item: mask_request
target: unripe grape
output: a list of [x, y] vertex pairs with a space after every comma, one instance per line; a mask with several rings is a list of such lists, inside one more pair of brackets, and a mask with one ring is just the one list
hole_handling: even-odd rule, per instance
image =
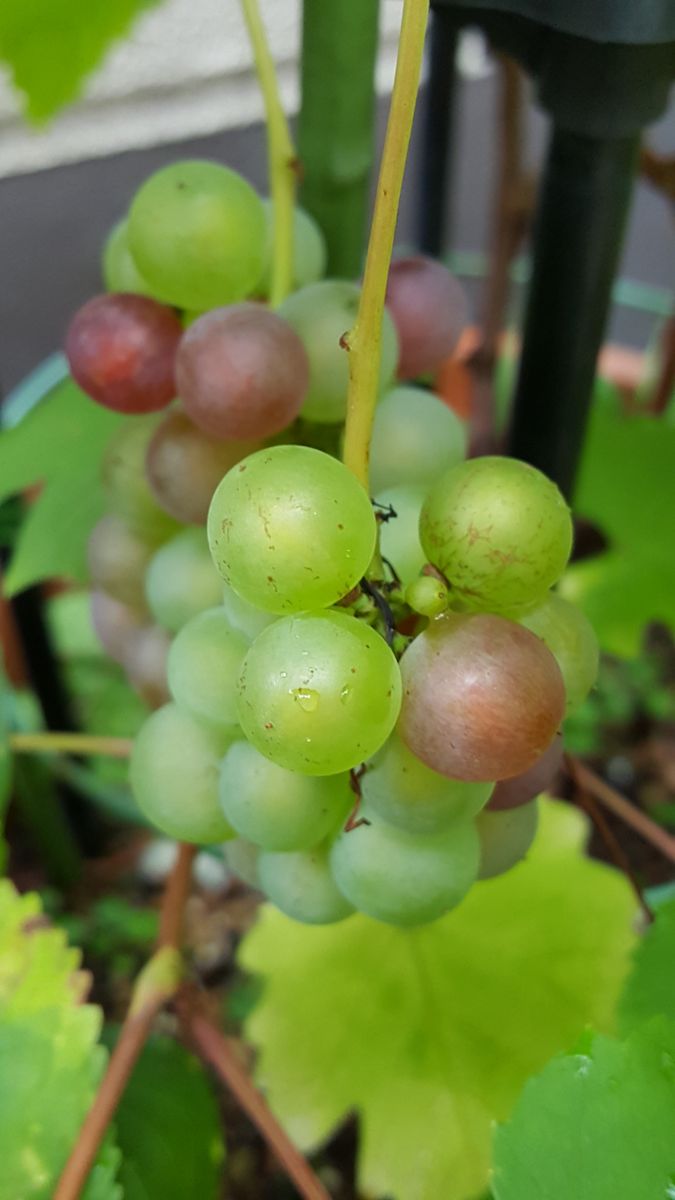
[[213, 560], [224, 579], [242, 597], [258, 607], [279, 613], [327, 607], [348, 593], [365, 573], [374, 551], [377, 526], [367, 494], [343, 464], [321, 452], [304, 446], [282, 445], [262, 450], [248, 457], [229, 472], [215, 492], [208, 516], [208, 534]]
[[451, 586], [467, 607], [502, 612], [532, 605], [562, 574], [572, 547], [572, 523], [568, 507], [556, 486], [536, 469], [516, 459], [489, 456], [470, 460], [448, 470], [432, 485], [420, 515], [420, 539], [428, 559], [445, 575]]
[[238, 301], [251, 294], [262, 271], [265, 252], [266, 223], [262, 202], [251, 186], [237, 173], [215, 162], [188, 159], [162, 168], [148, 178], [135, 195], [129, 213], [128, 237], [131, 250], [139, 270], [157, 296], [178, 307], [201, 311]]
[[158, 425], [158, 416], [133, 417], [122, 423], [107, 445], [102, 464], [102, 483], [109, 508], [120, 516], [146, 540], [157, 545], [179, 530], [176, 522], [159, 507], [150, 490], [145, 471], [145, 461], [150, 441]]
[[[319, 226], [312, 216], [301, 207], [295, 206], [293, 213], [293, 242], [292, 291], [294, 292], [321, 279], [326, 271], [327, 249], [324, 236]], [[273, 204], [271, 200], [264, 199], [263, 204], [267, 226], [265, 252], [266, 262], [264, 271], [255, 288], [256, 294], [268, 297], [271, 283], [271, 265], [274, 237], [274, 221]]]
[[218, 777], [220, 762], [228, 744], [228, 739], [202, 726], [172, 704], [168, 704], [151, 715], [144, 723], [135, 740], [130, 765], [130, 784], [138, 806], [151, 823], [167, 835], [178, 840], [200, 843], [220, 842], [233, 835], [218, 802]]
[[413, 753], [435, 771], [455, 779], [482, 781], [510, 778], [528, 769], [550, 744], [563, 718], [565, 701], [562, 677], [555, 659], [540, 640], [514, 622], [489, 614], [447, 614], [431, 622], [426, 630], [414, 640], [400, 660], [404, 693], [398, 732]]
[[362, 794], [369, 808], [388, 822], [412, 833], [434, 833], [446, 828], [458, 820], [468, 820], [484, 807], [494, 786], [490, 783], [475, 783], [449, 779], [433, 771], [411, 752], [397, 734], [393, 734], [378, 753], [368, 764], [361, 781]]
[[448, 608], [449, 598], [448, 587], [433, 575], [422, 575], [410, 582], [406, 588], [405, 595], [406, 602], [414, 611], [431, 618], [438, 616]]
[[209, 609], [196, 615], [181, 628], [171, 646], [168, 661], [168, 679], [171, 693], [176, 703], [205, 725], [226, 729], [237, 725], [237, 686], [240, 669], [250, 642], [241, 634], [231, 628], [223, 607]]
[[485, 810], [479, 814], [476, 820], [476, 827], [480, 843], [480, 863], [478, 878], [484, 880], [506, 873], [525, 857], [535, 838], [538, 824], [538, 807], [536, 799], [527, 804], [504, 811], [491, 811]]
[[590, 622], [582, 611], [561, 597], [550, 594], [538, 605], [518, 617], [519, 622], [543, 640], [558, 662], [565, 685], [568, 712], [577, 707], [586, 698], [597, 678], [599, 663], [599, 648], [597, 638]]
[[107, 514], [94, 525], [87, 542], [87, 559], [90, 576], [94, 587], [104, 592], [138, 612], [145, 611], [145, 599], [143, 581], [147, 566], [155, 549], [131, 529], [124, 519], [115, 514]]
[[109, 409], [128, 414], [149, 413], [165, 407], [175, 396], [174, 369], [175, 355], [182, 331], [179, 320], [170, 309], [145, 296], [129, 294], [105, 294], [93, 298], [80, 308], [71, 321], [66, 335], [65, 350], [73, 378], [92, 399]]
[[564, 753], [564, 744], [562, 734], [557, 733], [549, 746], [528, 770], [510, 779], [500, 781], [496, 783], [494, 790], [486, 807], [491, 811], [501, 811], [527, 804], [548, 789], [560, 770]]
[[463, 460], [466, 454], [467, 436], [465, 423], [432, 392], [410, 386], [399, 386], [386, 392], [380, 400], [375, 411], [370, 453], [370, 477], [373, 494], [378, 497], [382, 489], [405, 484], [423, 485], [425, 489], [447, 468]]
[[144, 618], [142, 614], [101, 591], [93, 591], [91, 595], [91, 619], [96, 634], [107, 655], [115, 662], [123, 663], [129, 643], [142, 626]]
[[330, 924], [341, 920], [353, 913], [353, 907], [338, 889], [331, 873], [326, 847], [320, 846], [310, 850], [285, 853], [264, 851], [259, 855], [258, 866], [260, 886], [272, 902], [285, 914], [300, 922], [310, 924]]
[[346, 613], [331, 610], [323, 613], [303, 613], [277, 621], [262, 632], [249, 649], [242, 668], [238, 709], [240, 722], [248, 739], [261, 753], [284, 768], [311, 775], [331, 775], [351, 768], [375, 754], [393, 729], [400, 706], [400, 673], [395, 657], [378, 632]]
[[276, 615], [258, 608], [242, 598], [227, 584], [223, 582], [222, 589], [222, 604], [227, 617], [232, 627], [242, 633], [249, 641], [253, 641], [263, 629], [278, 619]]
[[224, 842], [222, 848], [223, 859], [228, 868], [234, 872], [242, 881], [252, 888], [259, 889], [258, 862], [261, 848], [241, 837], [236, 837]]
[[387, 286], [386, 303], [397, 330], [400, 348], [398, 371], [399, 378], [406, 380], [433, 373], [452, 352], [467, 321], [468, 314], [465, 294], [460, 284], [442, 264], [426, 256], [419, 255], [396, 260], [391, 264]]
[[268, 438], [286, 428], [299, 414], [309, 384], [309, 362], [301, 340], [288, 323], [275, 313], [259, 305], [248, 303], [213, 310], [198, 318], [183, 335], [176, 359], [177, 388], [189, 416], [204, 431], [214, 437], [238, 439]]
[[218, 606], [221, 596], [221, 584], [211, 559], [203, 530], [190, 528], [175, 536], [157, 551], [151, 560], [145, 575], [145, 591], [147, 604], [156, 622], [171, 633], [175, 633], [193, 617], [207, 609]]
[[[341, 339], [352, 327], [356, 318], [360, 295], [359, 285], [343, 280], [325, 280], [303, 288], [289, 296], [279, 308], [279, 313], [297, 332], [307, 351], [310, 367], [310, 385], [300, 414], [308, 420], [323, 423], [336, 423], [345, 419], [349, 369], [348, 353], [341, 344]], [[393, 377], [396, 366], [398, 347], [394, 326], [389, 314], [385, 312], [382, 327], [382, 351], [379, 380], [380, 388], [384, 388]]]
[[157, 626], [148, 625], [137, 632], [130, 640], [123, 659], [123, 664], [129, 681], [150, 708], [157, 708], [169, 701], [170, 696], [167, 678], [167, 662], [170, 644], [170, 639], [165, 631]]
[[258, 447], [255, 442], [214, 439], [197, 427], [185, 413], [175, 408], [167, 414], [155, 430], [149, 443], [145, 464], [149, 484], [154, 498], [164, 511], [180, 523], [203, 525], [206, 521], [208, 510], [214, 491], [228, 470]]
[[460, 902], [476, 879], [479, 855], [478, 838], [473, 821], [457, 821], [447, 828], [432, 834], [411, 833], [387, 822], [363, 805], [360, 814], [367, 822], [339, 835], [331, 849], [331, 866], [338, 887], [353, 905], [375, 919], [396, 925], [413, 926], [435, 920]]
[[405, 585], [417, 579], [427, 560], [419, 539], [419, 517], [427, 490], [419, 485], [401, 485], [381, 491], [378, 495], [378, 502], [386, 509], [389, 505], [396, 515], [382, 521], [380, 528], [380, 549], [382, 554], [393, 567], [401, 581]]
[[152, 290], [140, 274], [132, 255], [128, 242], [128, 223], [126, 217], [115, 224], [107, 236], [102, 252], [102, 272], [106, 291], [114, 293], [130, 293], [142, 295], [152, 295]]

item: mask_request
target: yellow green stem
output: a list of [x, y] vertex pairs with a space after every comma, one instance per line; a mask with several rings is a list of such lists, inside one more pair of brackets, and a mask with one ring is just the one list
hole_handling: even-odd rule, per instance
[[343, 461], [368, 491], [369, 487], [368, 471], [369, 449], [375, 407], [378, 395], [381, 354], [381, 332], [386, 290], [403, 179], [421, 70], [429, 5], [428, 0], [404, 0], [396, 70], [377, 187], [374, 210], [359, 307], [355, 324], [346, 339], [350, 357], [350, 373]]
[[293, 225], [294, 205], [297, 180], [297, 156], [281, 101], [276, 74], [257, 0], [240, 0], [253, 52], [255, 65], [265, 107], [267, 128], [269, 184], [273, 211], [273, 244], [269, 301], [272, 308], [277, 307], [291, 290], [293, 274]]
[[61, 753], [81, 755], [102, 755], [118, 758], [129, 758], [133, 744], [132, 739], [64, 732], [40, 732], [38, 733], [11, 733], [8, 738], [9, 748], [16, 753]]

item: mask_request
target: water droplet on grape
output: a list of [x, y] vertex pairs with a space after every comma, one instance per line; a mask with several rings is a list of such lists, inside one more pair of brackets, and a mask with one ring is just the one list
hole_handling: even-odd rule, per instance
[[291, 693], [296, 701], [305, 712], [312, 712], [316, 711], [319, 701], [319, 695], [317, 691], [304, 687], [291, 690]]
[[342, 704], [346, 704], [348, 699], [351, 694], [351, 689], [347, 684], [341, 689], [340, 696], [340, 700]]

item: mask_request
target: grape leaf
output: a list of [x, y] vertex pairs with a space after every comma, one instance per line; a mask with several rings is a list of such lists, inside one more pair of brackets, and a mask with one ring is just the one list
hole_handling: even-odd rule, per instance
[[136, 1066], [116, 1114], [117, 1140], [123, 1155], [120, 1177], [126, 1200], [184, 1200], [189, 1195], [203, 1200], [216, 1200], [220, 1194], [221, 1172], [224, 1150], [217, 1103], [207, 1079], [198, 1062], [179, 1045], [170, 1039], [157, 1037], [147, 1044]]
[[[97, 1044], [102, 1015], [97, 1007], [83, 1003], [87, 980], [79, 968], [79, 951], [68, 947], [62, 931], [48, 926], [42, 917], [39, 898], [33, 894], [19, 896], [8, 881], [0, 881], [0, 1160], [4, 1195], [15, 1200], [48, 1200], [92, 1098], [105, 1063], [105, 1050]], [[98, 1159], [85, 1194], [86, 1200], [121, 1200], [121, 1190], [114, 1180], [118, 1156], [110, 1140]]]
[[651, 417], [626, 416], [606, 398], [593, 406], [574, 501], [575, 512], [592, 521], [609, 537], [609, 551], [570, 566], [560, 586], [561, 593], [580, 606], [592, 620], [604, 650], [628, 658], [637, 654], [645, 623], [656, 619], [675, 629], [675, 560], [672, 553], [672, 514], [675, 509], [675, 429]]
[[70, 379], [59, 384], [13, 428], [0, 431], [0, 502], [36, 483], [44, 483], [40, 494], [27, 510], [4, 582], [5, 595], [11, 596], [42, 579], [63, 575], [82, 582], [87, 578], [85, 559], [86, 541], [92, 526], [103, 511], [103, 496], [99, 479], [102, 454], [111, 435], [121, 420], [120, 416], [95, 404], [80, 391]]
[[619, 1004], [619, 1016], [622, 1029], [627, 1032], [633, 1027], [653, 1017], [664, 1015], [675, 1023], [675, 898], [656, 909], [654, 922], [647, 931], [635, 949], [632, 969], [627, 979]]
[[76, 97], [86, 76], [96, 67], [112, 42], [126, 34], [133, 20], [140, 12], [153, 6], [158, 0], [116, 0], [112, 3], [92, 3], [88, 0], [2, 0], [0, 7], [0, 57], [10, 68], [15, 86], [24, 93], [28, 118], [34, 121], [43, 121]]
[[510, 1122], [495, 1134], [494, 1200], [594, 1200], [668, 1200], [675, 1192], [675, 1024], [660, 1020], [639, 1028], [624, 1044], [594, 1035], [578, 1053], [554, 1059], [539, 1076], [527, 1083]]
[[258, 1077], [280, 1119], [302, 1148], [310, 1149], [331, 1133], [350, 1110], [360, 1115], [359, 1186], [366, 1194], [394, 1194], [398, 1200], [465, 1200], [487, 1186], [492, 1121], [506, 1118], [527, 1078], [575, 1040], [588, 1022], [608, 1031], [634, 939], [631, 926], [635, 902], [622, 876], [582, 854], [588, 824], [576, 809], [545, 800], [539, 836], [528, 859], [505, 876], [477, 885], [458, 909], [436, 923], [409, 931], [396, 930], [359, 915], [331, 927], [299, 926], [268, 906], [241, 946], [240, 961], [246, 969], [263, 977], [262, 998], [245, 1025], [248, 1035], [259, 1051]]

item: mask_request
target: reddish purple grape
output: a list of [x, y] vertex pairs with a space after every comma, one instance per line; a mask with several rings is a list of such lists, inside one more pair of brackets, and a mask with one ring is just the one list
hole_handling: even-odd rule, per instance
[[550, 745], [528, 770], [512, 778], [503, 780], [497, 783], [486, 808], [493, 811], [502, 811], [526, 804], [537, 797], [548, 788], [556, 777], [561, 767], [564, 750], [562, 733], [556, 733]]
[[176, 376], [178, 392], [191, 419], [206, 433], [219, 438], [245, 439], [270, 437], [287, 427], [298, 415], [309, 385], [309, 364], [306, 352], [297, 334], [281, 317], [260, 305], [245, 303], [214, 310], [197, 319], [183, 335], [176, 361]]
[[436, 619], [407, 649], [401, 661], [404, 692], [398, 731], [412, 752], [435, 771], [450, 778], [471, 781], [505, 780], [528, 770], [548, 746], [560, 725], [565, 709], [565, 692], [559, 666], [542, 641], [514, 622], [491, 614], [448, 614]]
[[94, 630], [104, 650], [113, 661], [122, 664], [127, 656], [131, 641], [142, 627], [142, 618], [137, 611], [117, 600], [103, 591], [94, 591], [91, 595], [91, 619]]
[[123, 663], [129, 681], [150, 708], [158, 708], [170, 699], [167, 677], [167, 661], [171, 638], [164, 630], [155, 625], [147, 625], [136, 632], [129, 641]]
[[386, 304], [396, 327], [399, 341], [398, 377], [403, 380], [410, 380], [436, 371], [440, 365], [452, 352], [467, 321], [467, 304], [463, 288], [445, 266], [430, 258], [419, 255], [395, 260], [391, 265], [387, 285]]
[[176, 351], [182, 332], [180, 321], [172, 309], [144, 296], [120, 293], [97, 296], [86, 303], [74, 316], [67, 331], [65, 349], [73, 378], [90, 397], [105, 407], [127, 414], [149, 413], [165, 407], [175, 396], [174, 368]]
[[186, 524], [204, 524], [214, 491], [230, 468], [259, 447], [258, 442], [215, 439], [205, 434], [185, 413], [174, 409], [162, 419], [149, 444], [145, 465], [147, 478], [155, 500], [169, 515]]

